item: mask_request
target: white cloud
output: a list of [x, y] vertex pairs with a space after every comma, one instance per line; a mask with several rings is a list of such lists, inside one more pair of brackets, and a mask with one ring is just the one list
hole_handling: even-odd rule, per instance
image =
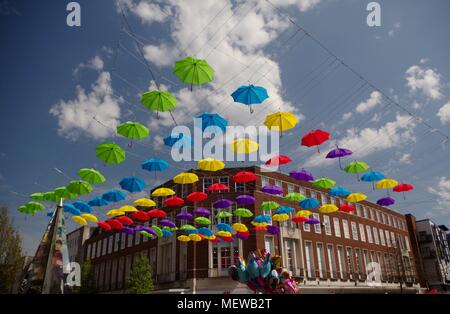
[[407, 164], [411, 164], [411, 155], [410, 153], [406, 153], [402, 155], [399, 159], [400, 162], [403, 163]]
[[402, 23], [399, 22], [395, 23], [392, 29], [388, 31], [388, 36], [390, 37], [394, 37], [395, 34], [399, 28], [400, 28], [401, 24]]
[[440, 108], [437, 114], [442, 124], [446, 124], [446, 123], [450, 122], [450, 101], [448, 102]]
[[[166, 21], [171, 14], [169, 7], [161, 4], [153, 3], [158, 1], [154, 1], [152, 2], [144, 0], [137, 2], [137, 3], [132, 0], [120, 0], [116, 2], [121, 5], [124, 10], [127, 9], [140, 18], [142, 23], [146, 23], [150, 24], [154, 22], [160, 23]], [[120, 13], [120, 6], [117, 7]]]
[[406, 71], [406, 75], [407, 85], [410, 89], [411, 92], [421, 91], [423, 94], [432, 99], [440, 99], [442, 96], [440, 89], [441, 89], [441, 84], [440, 80], [441, 76], [438, 72], [434, 70], [429, 68], [425, 68], [418, 65], [413, 65]]
[[439, 176], [437, 185], [434, 185], [437, 187], [428, 187], [428, 192], [432, 194], [437, 196], [437, 202], [440, 208], [445, 210], [448, 211], [450, 210], [450, 180], [445, 177], [440, 177]]
[[364, 113], [371, 110], [372, 109], [381, 103], [382, 98], [382, 94], [381, 93], [377, 91], [373, 91], [370, 95], [370, 96], [367, 100], [362, 102], [357, 105], [356, 110], [359, 113]]
[[[115, 135], [114, 130], [119, 123], [121, 98], [115, 98], [111, 85], [111, 78], [109, 72], [101, 72], [97, 80], [91, 87], [91, 90], [88, 94], [81, 86], [77, 86], [77, 93], [75, 98], [67, 101], [61, 100], [50, 109], [50, 113], [58, 119], [58, 134], [72, 140], [76, 140], [79, 136], [83, 135], [92, 137], [96, 139], [106, 138]], [[103, 126], [92, 118], [95, 117], [108, 127]]]
[[148, 45], [143, 48], [145, 58], [155, 64], [159, 66], [165, 66], [172, 65], [176, 61], [177, 55], [177, 51], [171, 47], [165, 44], [159, 45]]
[[287, 6], [296, 5], [301, 12], [304, 12], [309, 10], [313, 8], [320, 3], [321, 0], [271, 0], [272, 3], [277, 6]]
[[74, 71], [74, 75], [77, 75], [80, 70], [85, 69], [92, 69], [98, 71], [99, 71], [103, 70], [104, 66], [104, 63], [101, 57], [100, 56], [96, 56], [90, 60], [86, 63], [81, 63], [76, 67]]

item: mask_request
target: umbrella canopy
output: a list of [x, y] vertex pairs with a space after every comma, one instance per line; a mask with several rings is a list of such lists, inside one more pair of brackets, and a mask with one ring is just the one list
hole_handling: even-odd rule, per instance
[[106, 165], [109, 164], [118, 164], [122, 163], [125, 159], [126, 157], [126, 153], [121, 147], [114, 143], [105, 143], [98, 145], [96, 148], [96, 156], [103, 161]]
[[395, 204], [395, 199], [394, 199], [390, 197], [384, 197], [379, 199], [378, 199], [376, 203], [381, 206], [387, 206]]
[[280, 137], [281, 136], [283, 132], [288, 130], [294, 128], [298, 122], [297, 118], [291, 113], [289, 112], [278, 112], [271, 114], [267, 115], [264, 124], [268, 129], [278, 129], [280, 133]]
[[154, 190], [151, 195], [155, 197], [163, 197], [168, 196], [175, 195], [175, 191], [169, 188], [159, 188], [155, 190]]
[[92, 199], [88, 202], [88, 206], [89, 205], [93, 207], [99, 207], [104, 206], [109, 204], [109, 202], [105, 199], [101, 197], [96, 197]]
[[275, 214], [287, 214], [292, 213], [294, 212], [294, 208], [293, 207], [285, 206], [280, 206], [280, 207], [276, 209]]
[[93, 209], [92, 208], [88, 203], [81, 201], [75, 201], [72, 205], [75, 207], [81, 211], [79, 212], [88, 213], [92, 213]]
[[119, 221], [124, 225], [130, 225], [134, 224], [133, 220], [130, 218], [126, 216], [121, 216], [117, 218], [115, 218]]
[[196, 117], [197, 119], [201, 119], [201, 128], [203, 132], [208, 128], [217, 129], [215, 130], [219, 129], [225, 133], [228, 122], [218, 114], [206, 112]]
[[139, 221], [144, 222], [148, 221], [150, 218], [146, 212], [144, 211], [135, 211], [137, 212], [132, 212], [131, 215], [133, 218]]
[[314, 218], [310, 218], [304, 223], [307, 224], [311, 224], [313, 225], [320, 224], [320, 221]]
[[292, 220], [293, 221], [297, 223], [303, 223], [307, 221], [308, 221], [309, 218], [304, 216], [295, 216], [297, 217], [293, 217]]
[[333, 213], [338, 211], [339, 210], [337, 206], [332, 204], [324, 204], [319, 208], [319, 212], [324, 213]]
[[368, 197], [364, 194], [360, 193], [352, 193], [347, 196], [346, 201], [354, 203], [359, 202], [364, 200]]
[[120, 209], [119, 210], [126, 213], [131, 213], [138, 212], [138, 211], [135, 207], [128, 205], [127, 205], [120, 207]]
[[61, 199], [72, 199], [77, 197], [78, 195], [75, 193], [70, 192], [66, 187], [59, 187], [54, 190], [54, 196], [58, 201]]
[[283, 155], [279, 155], [271, 158], [265, 162], [265, 165], [270, 166], [277, 166], [287, 164], [293, 161], [292, 160], [290, 157]]
[[164, 138], [163, 141], [166, 146], [173, 147], [182, 147], [182, 146], [186, 147], [190, 147], [193, 143], [193, 142], [192, 138], [182, 133], [177, 133], [179, 134], [171, 134], [171, 135]]
[[146, 198], [142, 198], [135, 200], [134, 203], [135, 206], [146, 207], [155, 207], [156, 205], [156, 204], [153, 200]]
[[283, 190], [281, 187], [274, 185], [272, 185], [268, 184], [261, 188], [261, 192], [274, 195], [279, 195], [284, 194]]
[[307, 217], [312, 215], [312, 212], [308, 210], [301, 210], [296, 213], [296, 217]]
[[205, 158], [207, 159], [200, 160], [198, 163], [198, 168], [205, 171], [211, 171], [213, 172], [224, 169], [225, 167], [224, 161], [223, 163], [222, 161], [212, 158]]
[[237, 208], [237, 209], [233, 211], [234, 215], [240, 217], [248, 218], [253, 216], [253, 214], [249, 209], [243, 208]]
[[248, 105], [250, 109], [250, 113], [254, 113], [251, 105], [255, 104], [259, 104], [269, 97], [267, 91], [264, 87], [252, 85], [246, 86], [241, 86], [231, 94], [232, 97], [235, 102], [241, 103], [245, 105]]
[[369, 169], [369, 165], [367, 163], [363, 162], [353, 161], [355, 162], [351, 162], [345, 166], [344, 171], [348, 173], [357, 173], [365, 171], [368, 169]]
[[397, 184], [393, 189], [394, 192], [401, 192], [403, 193], [403, 197], [405, 200], [405, 196], [404, 192], [410, 191], [414, 189], [413, 185], [409, 184]]
[[163, 202], [164, 206], [173, 207], [175, 207], [180, 206], [184, 204], [184, 200], [176, 196], [173, 196], [168, 198]]
[[225, 223], [220, 223], [216, 224], [216, 226], [217, 230], [222, 231], [228, 232], [232, 232], [233, 229], [232, 228], [229, 224]]
[[112, 229], [110, 225], [104, 222], [97, 222], [98, 227], [106, 231], [111, 231], [111, 229]]
[[332, 187], [328, 192], [331, 196], [340, 197], [345, 197], [347, 196], [352, 192], [346, 188], [340, 187]]
[[214, 236], [214, 234], [212, 230], [208, 228], [204, 227], [200, 227], [198, 230], [199, 234], [200, 234], [206, 237], [210, 237]]
[[146, 107], [151, 110], [156, 111], [158, 115], [160, 111], [163, 112], [175, 109], [177, 101], [175, 97], [169, 92], [165, 91], [156, 90], [154, 91], [150, 91], [143, 94], [141, 98], [141, 103]]
[[384, 174], [378, 171], [368, 171], [370, 172], [366, 172], [361, 178], [362, 181], [367, 182], [376, 182], [381, 180], [385, 178]]
[[112, 190], [102, 194], [102, 198], [108, 201], [109, 202], [119, 202], [126, 199], [126, 194], [118, 190]]
[[24, 210], [21, 212], [26, 213], [31, 213], [33, 214], [39, 211], [43, 211], [45, 208], [46, 207], [42, 204], [38, 202], [35, 202], [31, 201], [33, 202], [29, 202], [24, 206], [26, 207], [21, 209]]
[[286, 221], [289, 219], [289, 215], [284, 213], [280, 214], [275, 214], [272, 216], [272, 220], [275, 221], [279, 222]]
[[87, 225], [87, 223], [86, 219], [80, 216], [72, 216], [72, 220], [76, 223], [80, 225]]
[[375, 186], [380, 189], [389, 189], [393, 188], [398, 185], [398, 182], [396, 180], [387, 178], [385, 179], [383, 179], [377, 182]]
[[64, 212], [66, 212], [76, 216], [80, 216], [81, 215], [81, 211], [74, 206], [70, 204], [64, 204], [63, 208]]
[[90, 183], [95, 184], [100, 184], [105, 182], [106, 180], [104, 176], [97, 170], [90, 168], [83, 168], [78, 171], [78, 176], [82, 179]]
[[121, 229], [121, 233], [122, 232], [129, 235], [133, 235], [135, 231], [133, 231], [135, 230], [129, 227], [124, 227]]
[[44, 201], [53, 202], [58, 202], [59, 200], [56, 196], [54, 192], [53, 191], [51, 192], [47, 192], [43, 193], [43, 199]]
[[158, 171], [160, 172], [168, 168], [169, 166], [167, 162], [163, 160], [159, 159], [148, 159], [143, 162], [141, 166], [143, 170], [154, 171], [154, 172]]
[[160, 225], [165, 227], [174, 228], [176, 227], [175, 223], [169, 220], [165, 219], [164, 219], [160, 221], [159, 224]]
[[343, 205], [339, 206], [339, 211], [346, 212], [350, 212], [355, 211], [355, 207], [351, 206], [353, 205], [345, 204], [341, 204]]
[[115, 219], [110, 219], [105, 222], [110, 225], [113, 228], [111, 229], [121, 230], [123, 228], [123, 224], [119, 221]]
[[169, 230], [165, 229], [162, 230], [163, 237], [169, 237], [173, 235], [173, 232]]
[[201, 225], [209, 225], [211, 224], [211, 220], [205, 217], [197, 217], [193, 220], [197, 223]]
[[218, 209], [227, 208], [232, 206], [233, 203], [234, 202], [228, 199], [221, 199], [213, 203], [213, 208]]
[[240, 195], [236, 197], [235, 202], [236, 200], [237, 205], [242, 206], [247, 205], [251, 205], [255, 203], [256, 201], [256, 200], [253, 196], [247, 195]]
[[161, 237], [163, 236], [162, 229], [157, 226], [153, 225], [151, 227], [155, 233], [157, 235], [155, 236]]
[[305, 199], [299, 203], [300, 204], [298, 205], [304, 209], [312, 209], [317, 208], [320, 204], [320, 203], [317, 199], [313, 198], [307, 198]]
[[250, 154], [257, 151], [259, 148], [259, 144], [246, 138], [238, 138], [240, 139], [233, 140], [230, 145], [232, 151], [239, 154]]
[[303, 136], [301, 141], [301, 145], [308, 147], [317, 146], [318, 153], [319, 151], [320, 153], [319, 146], [330, 138], [330, 134], [329, 132], [318, 129], [316, 130], [311, 131]]
[[215, 216], [216, 219], [219, 219], [228, 218], [232, 216], [232, 213], [231, 213], [227, 211], [218, 211], [216, 215]]
[[158, 209], [154, 209], [147, 212], [147, 216], [151, 218], [165, 218], [167, 215], [165, 211]]
[[326, 158], [331, 159], [338, 158], [340, 167], [342, 170], [341, 159], [343, 157], [352, 155], [352, 151], [350, 150], [349, 149], [336, 147], [336, 148], [330, 151], [326, 156]]
[[265, 226], [271, 223], [271, 216], [267, 215], [258, 215], [253, 219], [251, 223], [256, 226]]
[[189, 56], [185, 58], [176, 62], [175, 64], [173, 73], [183, 82], [191, 85], [191, 91], [193, 85], [201, 85], [209, 82], [213, 80], [214, 75], [214, 71], [212, 67], [204, 60]]
[[122, 189], [131, 192], [140, 192], [144, 190], [146, 186], [146, 184], [144, 180], [137, 177], [124, 177], [119, 183]]
[[87, 221], [94, 222], [94, 223], [98, 222], [98, 221], [97, 217], [93, 215], [88, 213], [85, 213], [80, 216], [85, 219]]
[[34, 200], [41, 201], [45, 200], [44, 199], [44, 194], [42, 193], [34, 193], [28, 196], [30, 197], [30, 198]]
[[204, 216], [210, 216], [211, 214], [211, 213], [208, 209], [204, 208], [200, 208], [202, 207], [198, 208], [195, 208], [193, 211], [193, 212], [195, 215]]
[[176, 219], [183, 220], [191, 220], [193, 219], [193, 215], [189, 213], [183, 212], [185, 213], [180, 213], [176, 215]]
[[188, 184], [192, 184], [198, 181], [199, 179], [197, 175], [193, 173], [181, 172], [183, 173], [180, 173], [173, 178], [174, 183], [179, 184], [183, 184], [181, 185]]
[[235, 230], [235, 231], [243, 233], [248, 231], [248, 229], [246, 225], [241, 223], [234, 223], [232, 226], [233, 230]]
[[303, 194], [295, 192], [291, 192], [291, 193], [286, 194], [283, 198], [288, 201], [293, 201], [298, 202], [304, 200], [306, 198]]
[[228, 191], [229, 189], [230, 188], [226, 185], [219, 183], [213, 183], [215, 184], [211, 184], [208, 188], [207, 191]]
[[141, 124], [137, 122], [134, 122], [128, 121], [126, 122], [121, 124], [117, 126], [117, 133], [129, 139], [143, 139], [148, 137], [150, 132], [148, 128]]
[[194, 242], [198, 242], [202, 240], [201, 236], [197, 234], [190, 234], [189, 237], [190, 240]]
[[121, 216], [125, 215], [125, 212], [121, 211], [117, 209], [111, 209], [113, 210], [109, 210], [106, 214], [106, 216], [111, 217]]
[[317, 187], [325, 189], [329, 189], [335, 186], [336, 182], [328, 178], [324, 177], [322, 178], [317, 179], [311, 184], [315, 187]]
[[193, 192], [186, 196], [186, 199], [187, 201], [195, 203], [196, 202], [200, 202], [205, 200], [209, 197], [208, 196], [206, 193], [202, 192]]
[[280, 228], [276, 226], [272, 225], [268, 225], [267, 228], [267, 232], [270, 234], [274, 235], [278, 235], [280, 232]]
[[289, 175], [291, 177], [297, 180], [302, 181], [307, 181], [307, 182], [315, 180], [312, 174], [304, 169], [300, 169], [302, 170], [295, 170], [290, 172]]
[[263, 210], [268, 211], [276, 209], [281, 206], [276, 202], [274, 201], [263, 201], [260, 206], [260, 210]]
[[183, 235], [181, 235], [177, 237], [177, 241], [178, 240], [181, 242], [189, 242], [190, 240], [189, 236]]
[[[186, 225], [182, 225], [179, 229], [179, 230], [184, 231], [195, 231], [197, 234], [199, 230], [193, 226], [189, 224], [184, 224]], [[205, 229], [207, 229], [206, 227]]]
[[255, 173], [246, 171], [242, 171], [235, 174], [232, 179], [233, 179], [234, 182], [244, 183], [256, 181], [257, 177]]

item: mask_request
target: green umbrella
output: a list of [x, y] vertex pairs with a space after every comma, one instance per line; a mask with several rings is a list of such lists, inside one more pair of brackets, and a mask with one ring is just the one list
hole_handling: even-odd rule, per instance
[[208, 63], [204, 60], [198, 59], [191, 57], [186, 57], [186, 58], [176, 62], [174, 69], [174, 73], [183, 82], [191, 85], [191, 91], [193, 85], [201, 85], [209, 82], [213, 80], [214, 71]]
[[81, 168], [78, 173], [79, 177], [88, 182], [94, 184], [100, 184], [105, 182], [106, 180], [104, 176], [98, 171], [94, 169], [85, 168]]
[[58, 202], [58, 198], [56, 196], [54, 192], [47, 192], [43, 194], [43, 199], [44, 201], [53, 202]]
[[351, 162], [345, 166], [344, 171], [348, 173], [353, 173], [357, 175], [357, 178], [359, 182], [359, 178], [358, 173], [365, 171], [369, 169], [369, 165], [367, 163], [363, 162], [353, 161], [355, 162]]
[[74, 180], [76, 181], [71, 181], [67, 187], [67, 190], [71, 193], [79, 195], [88, 194], [91, 192], [92, 192], [93, 188], [88, 182], [81, 180]]
[[17, 210], [22, 213], [28, 215], [34, 215], [35, 213], [35, 211], [34, 210], [30, 208], [25, 205], [23, 205], [19, 207], [18, 206]]
[[194, 220], [196, 223], [204, 225], [209, 225], [211, 224], [211, 220], [205, 217], [196, 217]]
[[215, 218], [217, 219], [221, 219], [230, 217], [233, 215], [230, 212], [226, 211], [220, 211], [216, 214]]
[[157, 118], [159, 118], [159, 112], [163, 112], [175, 109], [176, 107], [176, 99], [171, 93], [163, 91], [156, 90], [156, 91], [147, 92], [142, 95], [141, 99], [141, 103], [149, 109], [157, 112]]
[[184, 224], [186, 225], [182, 225], [180, 228], [180, 230], [185, 231], [195, 230], [198, 229], [193, 226], [189, 224]]
[[125, 151], [116, 144], [114, 143], [105, 143], [98, 145], [96, 148], [96, 156], [100, 159], [106, 164], [118, 164], [122, 163], [125, 159], [126, 155]]
[[59, 187], [54, 190], [54, 196], [57, 202], [58, 201], [61, 199], [72, 199], [77, 197], [79, 195], [75, 193], [71, 193], [66, 187]]
[[304, 200], [306, 198], [303, 194], [295, 192], [291, 192], [284, 196], [284, 200], [291, 201], [296, 201], [296, 202]]
[[273, 201], [266, 201], [262, 203], [260, 207], [261, 210], [270, 210], [268, 211], [278, 208], [280, 206], [277, 202]]
[[126, 122], [121, 124], [117, 126], [117, 133], [125, 137], [133, 140], [134, 139], [143, 139], [149, 136], [149, 129], [143, 125], [137, 122], [134, 122], [128, 121]]
[[43, 211], [45, 208], [46, 207], [42, 204], [37, 202], [32, 202], [34, 201], [30, 202], [25, 205], [27, 208], [27, 209], [35, 212], [39, 211]]
[[140, 230], [140, 234], [145, 236], [151, 239], [155, 238], [154, 237], [154, 236], [146, 231], [142, 230], [141, 232]]
[[235, 216], [244, 217], [246, 218], [254, 216], [253, 215], [253, 214], [249, 209], [243, 208], [238, 208], [233, 212]]
[[30, 197], [30, 198], [35, 200], [42, 201], [44, 200], [44, 194], [42, 193], [34, 193], [28, 196]]
[[336, 183], [336, 182], [328, 178], [324, 177], [322, 178], [320, 178], [314, 181], [313, 181], [312, 185], [315, 187], [317, 187], [325, 189], [329, 189], [335, 185]]
[[158, 237], [162, 237], [163, 235], [161, 228], [157, 227], [159, 226], [152, 225], [151, 228], [154, 230]]

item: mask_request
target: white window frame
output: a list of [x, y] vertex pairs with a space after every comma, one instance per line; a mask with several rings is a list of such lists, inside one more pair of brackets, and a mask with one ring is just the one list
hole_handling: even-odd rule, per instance
[[371, 244], [373, 243], [373, 239], [371, 229], [372, 228], [368, 225], [366, 225], [366, 231], [367, 235], [368, 243], [372, 243]]
[[340, 239], [341, 235], [341, 231], [339, 219], [338, 217], [333, 217], [333, 221], [334, 231], [335, 237], [339, 237]]
[[380, 228], [379, 230], [379, 234], [381, 243], [382, 246], [386, 246], [385, 236], [384, 234], [384, 230]]
[[360, 237], [360, 238], [362, 242], [366, 242], [365, 229], [364, 225], [360, 223], [359, 225]]
[[346, 239], [350, 239], [350, 232], [348, 222], [346, 219], [342, 219], [342, 223], [344, 235], [345, 240]]
[[[321, 224], [319, 223], [314, 225], [314, 229], [315, 233], [320, 234], [321, 234]], [[317, 213], [313, 213], [313, 218], [320, 221], [320, 215]]]
[[376, 227], [372, 227], [373, 235], [374, 243], [378, 245], [380, 244], [379, 239], [379, 235], [378, 231]]
[[326, 235], [330, 236], [332, 234], [331, 229], [330, 217], [327, 215], [323, 215], [323, 221], [325, 232]]
[[356, 222], [351, 221], [350, 224], [351, 224], [352, 234], [352, 239], [354, 240], [358, 240], [358, 232]]

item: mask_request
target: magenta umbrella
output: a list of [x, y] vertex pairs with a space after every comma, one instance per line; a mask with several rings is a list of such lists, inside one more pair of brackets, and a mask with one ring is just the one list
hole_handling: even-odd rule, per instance
[[339, 148], [337, 145], [336, 148], [330, 151], [326, 156], [326, 158], [331, 159], [333, 159], [338, 158], [339, 162], [339, 166], [341, 170], [343, 169], [341, 163], [341, 158], [343, 157], [352, 155], [352, 151], [348, 149], [343, 148]]
[[284, 194], [282, 188], [275, 185], [265, 185], [261, 190], [262, 192], [275, 195], [279, 195]]
[[240, 206], [247, 205], [251, 205], [255, 203], [256, 201], [257, 200], [253, 197], [249, 195], [239, 195], [235, 200], [238, 205]]
[[300, 181], [313, 181], [314, 179], [313, 175], [309, 172], [304, 169], [300, 169], [302, 170], [295, 170], [290, 172], [289, 175], [293, 178]]

